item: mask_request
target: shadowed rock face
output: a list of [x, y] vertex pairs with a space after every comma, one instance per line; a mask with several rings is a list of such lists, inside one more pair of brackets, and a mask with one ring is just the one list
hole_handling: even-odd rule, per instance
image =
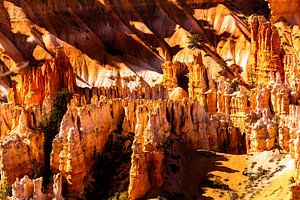
[[296, 24], [300, 25], [300, 2], [297, 0], [286, 1], [282, 0], [268, 0], [270, 8], [271, 8], [272, 12], [271, 12], [273, 17], [272, 18], [273, 22], [282, 21], [286, 21], [290, 24], [296, 25], [294, 24]]
[[[8, 68], [12, 67], [13, 63], [29, 60], [32, 66], [41, 65], [45, 60], [54, 57], [57, 46], [64, 46], [66, 53], [75, 72], [79, 77], [77, 82], [81, 87], [98, 86], [110, 86], [116, 84], [116, 75], [120, 74], [123, 85], [134, 87], [139, 84], [140, 77], [146, 81], [151, 86], [161, 81], [162, 75], [161, 64], [167, 60], [172, 60], [184, 62], [191, 60], [186, 49], [187, 45], [187, 38], [192, 33], [198, 33], [211, 45], [215, 47], [218, 53], [226, 60], [233, 59], [232, 63], [236, 63], [245, 68], [249, 52], [249, 44], [244, 38], [245, 31], [241, 20], [229, 15], [231, 11], [227, 9], [233, 7], [237, 10], [245, 10], [240, 1], [225, 3], [226, 7], [221, 5], [222, 1], [200, 1], [196, 0], [186, 1], [142, 1], [138, 0], [115, 1], [111, 0], [105, 1], [73, 1], [69, 0], [59, 1], [32, 1], [28, 2], [11, 0], [1, 2], [0, 7], [0, 39], [1, 59]], [[257, 1], [248, 4], [247, 9], [257, 7]], [[239, 57], [235, 55], [243, 53]], [[8, 87], [7, 83], [4, 87]]]
[[[213, 151], [235, 154], [264, 151], [279, 147], [286, 153], [290, 153], [299, 167], [299, 113], [300, 91], [299, 62], [300, 36], [296, 8], [286, 15], [287, 1], [281, 1], [284, 6], [278, 9], [275, 1], [249, 0], [185, 0], [65, 0], [27, 1], [7, 0], [0, 3], [0, 73], [12, 73], [0, 80], [1, 101], [9, 101], [0, 105], [0, 172], [7, 176], [10, 182], [27, 174], [31, 179], [25, 176], [24, 181], [15, 183], [15, 191], [22, 196], [21, 188], [37, 188], [30, 196], [45, 196], [40, 192], [42, 179], [33, 180], [34, 176], [43, 175], [45, 187], [53, 184], [55, 199], [62, 199], [61, 194], [71, 199], [80, 197], [91, 199], [107, 198], [125, 191], [130, 199], [146, 199], [160, 195], [173, 199], [191, 199], [201, 196], [199, 189], [202, 180], [207, 174], [209, 165], [217, 164]], [[16, 68], [27, 60], [30, 64], [28, 68]], [[46, 198], [54, 198], [48, 187]], [[300, 187], [296, 184], [292, 190], [297, 191]], [[55, 174], [54, 181], [48, 178]], [[294, 0], [291, 5], [299, 5]], [[22, 184], [26, 180], [30, 185]]]

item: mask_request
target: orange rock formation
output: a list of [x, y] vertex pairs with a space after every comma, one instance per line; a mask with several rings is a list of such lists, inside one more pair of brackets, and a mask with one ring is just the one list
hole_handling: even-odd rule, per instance
[[[13, 185], [13, 199], [23, 198], [44, 199], [63, 199], [62, 191], [68, 191], [68, 198], [73, 199], [86, 194], [86, 189], [95, 182], [100, 182], [95, 191], [99, 196], [103, 193], [128, 191], [129, 199], [151, 198], [164, 192], [172, 198], [192, 199], [201, 182], [192, 181], [190, 170], [199, 171], [193, 166], [200, 165], [199, 151], [215, 151], [235, 154], [257, 152], [280, 148], [286, 153], [290, 153], [295, 161], [298, 172], [297, 181], [291, 188], [293, 200], [299, 198], [299, 149], [300, 89], [299, 78], [300, 42], [298, 1], [268, 0], [271, 11], [270, 19], [263, 11], [256, 9], [255, 4], [267, 6], [267, 2], [190, 0], [184, 1], [127, 1], [123, 3], [110, 0], [85, 2], [65, 1], [11, 1], [0, 2], [0, 72], [11, 70], [19, 63], [27, 60], [31, 62], [28, 68], [0, 80], [1, 103], [0, 108], [0, 171]], [[50, 125], [60, 128], [51, 134], [40, 127], [44, 120], [50, 120], [52, 113], [64, 110], [55, 104], [56, 94], [65, 87], [73, 97], [65, 99], [68, 105], [61, 121]], [[29, 179], [35, 175], [44, 175], [56, 174], [53, 179], [53, 194], [43, 194], [41, 190], [43, 178]], [[199, 41], [191, 41], [196, 34]], [[37, 174], [37, 165], [41, 171]]]

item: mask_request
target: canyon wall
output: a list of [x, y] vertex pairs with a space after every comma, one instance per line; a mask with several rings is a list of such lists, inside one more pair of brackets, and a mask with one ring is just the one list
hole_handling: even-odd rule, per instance
[[[188, 168], [182, 160], [174, 163], [171, 168], [167, 165], [170, 151], [179, 151], [180, 155], [195, 154], [199, 150], [217, 151], [236, 154], [240, 153], [270, 150], [278, 143], [286, 152], [290, 151], [289, 141], [290, 137], [286, 127], [278, 123], [281, 118], [290, 114], [289, 104], [298, 102], [299, 98], [288, 85], [283, 85], [280, 78], [274, 80], [270, 77], [271, 86], [258, 83], [258, 87], [250, 90], [243, 86], [235, 83], [236, 78], [231, 81], [217, 81], [213, 79], [203, 62], [201, 53], [194, 55], [192, 62], [188, 63], [189, 79], [189, 94], [184, 94], [178, 84], [180, 77], [177, 77], [178, 63], [167, 61], [164, 70], [165, 74], [161, 85], [150, 87], [142, 82], [140, 87], [133, 90], [119, 86], [107, 88], [80, 88], [75, 85], [74, 75], [63, 50], [52, 60], [49, 60], [44, 66], [33, 70], [33, 76], [24, 79], [25, 74], [18, 75], [22, 81], [17, 81], [14, 88], [10, 90], [10, 103], [4, 105], [1, 134], [5, 139], [14, 126], [6, 121], [18, 121], [19, 128], [15, 135], [22, 133], [28, 125], [33, 130], [37, 130], [43, 118], [42, 113], [47, 107], [50, 114], [56, 91], [63, 88], [68, 88], [73, 97], [70, 101], [67, 111], [62, 120], [59, 131], [52, 142], [50, 166], [51, 172], [61, 174], [70, 198], [75, 198], [83, 194], [86, 188], [93, 180], [92, 176], [97, 156], [105, 154], [109, 138], [119, 133], [123, 135], [134, 133], [133, 140], [129, 140], [123, 148], [132, 148], [131, 164], [129, 174], [129, 185], [128, 194], [131, 199], [136, 199], [150, 195], [155, 191], [165, 190], [170, 197], [178, 193], [181, 186], [167, 180], [185, 179], [185, 172]], [[6, 163], [5, 159], [10, 157], [3, 155], [4, 171], [10, 181], [34, 171], [30, 164], [16, 175], [14, 170], [20, 163]], [[29, 155], [36, 154], [41, 147], [36, 147], [32, 141], [22, 158], [30, 163], [35, 159], [43, 165], [42, 156], [38, 158]], [[26, 105], [26, 109], [33, 110], [29, 121], [24, 114], [11, 114], [18, 105]], [[38, 87], [45, 88], [45, 94], [36, 96], [38, 101], [25, 101], [31, 93], [39, 93]], [[11, 147], [10, 152], [22, 153], [26, 146]], [[174, 166], [180, 168], [179, 172], [165, 177], [166, 170], [174, 170]], [[65, 68], [65, 64], [68, 70], [58, 71], [58, 67]], [[185, 145], [183, 153], [177, 149]], [[174, 187], [168, 187], [166, 183], [175, 184]], [[180, 95], [171, 95], [178, 91]], [[54, 78], [47, 78], [50, 74]], [[258, 80], [265, 80], [258, 76]], [[273, 117], [278, 115], [279, 119]]]
[[[140, 100], [105, 99], [91, 104], [83, 105], [73, 103], [69, 108], [62, 121], [60, 132], [55, 138], [53, 142], [53, 147], [51, 155], [51, 167], [53, 172], [59, 172], [65, 177], [69, 184], [67, 188], [75, 196], [79, 194], [83, 191], [87, 177], [91, 172], [93, 164], [93, 153], [102, 153], [109, 134], [115, 131], [128, 132], [134, 132], [135, 134], [132, 146], [133, 151], [131, 163], [130, 184], [129, 195], [134, 199], [141, 197], [152, 187], [158, 187], [164, 183], [158, 178], [158, 183], [149, 181], [149, 177], [153, 176], [147, 172], [154, 167], [147, 164], [154, 162], [159, 166], [163, 167], [164, 155], [164, 145], [168, 145], [175, 136], [194, 151], [201, 149], [232, 153], [241, 153], [245, 151], [239, 129], [235, 127], [227, 120], [225, 115], [220, 114], [215, 116], [209, 117], [200, 105], [198, 101]], [[157, 168], [157, 176], [163, 176], [162, 168]], [[135, 186], [137, 183], [139, 187]]]
[[[40, 173], [43, 169], [44, 165], [44, 153], [43, 149], [44, 143], [44, 137], [43, 133], [37, 130], [41, 114], [41, 111], [36, 107], [32, 107], [27, 110], [21, 107], [14, 106], [10, 104], [1, 104], [1, 112], [2, 116], [1, 123], [1, 146], [0, 150], [1, 158], [1, 170], [2, 174], [6, 176], [11, 183], [18, 177], [23, 176], [27, 174]], [[40, 172], [35, 169], [38, 167], [40, 168]], [[23, 168], [20, 171], [20, 166]], [[4, 111], [11, 111], [7, 112]]]
[[282, 20], [286, 20], [289, 24], [296, 24], [300, 25], [300, 2], [297, 0], [286, 1], [284, 0], [268, 0], [271, 11], [272, 16], [271, 20], [275, 21], [274, 22]]
[[53, 176], [54, 183], [53, 184], [53, 193], [48, 194], [44, 194], [42, 191], [43, 177], [38, 178], [34, 179], [30, 179], [28, 176], [24, 176], [20, 181], [17, 177], [17, 180], [13, 183], [12, 188], [12, 192], [13, 196], [10, 198], [13, 200], [25, 199], [46, 200], [64, 200], [61, 193], [62, 191], [62, 178], [61, 174], [57, 174]]
[[[0, 172], [13, 184], [13, 199], [22, 198], [62, 199], [62, 188], [67, 191], [64, 195], [74, 199], [87, 193], [90, 188], [97, 187], [93, 192], [98, 195], [114, 195], [112, 191], [121, 192], [128, 191], [129, 199], [150, 198], [163, 194], [171, 199], [175, 197], [191, 199], [201, 182], [194, 181], [193, 175], [201, 173], [194, 167], [206, 163], [198, 157], [203, 152], [213, 156], [214, 151], [234, 154], [258, 152], [279, 148], [292, 155], [299, 171], [299, 75], [299, 30], [298, 1], [269, 1], [271, 12], [271, 20], [266, 16], [246, 14], [242, 12], [262, 13], [249, 1], [205, 1], [200, 0], [182, 1], [127, 1], [121, 4], [111, 0], [103, 1], [76, 2], [68, 0], [60, 1], [10, 1], [0, 2], [0, 56], [1, 72], [12, 70], [21, 62], [29, 61], [29, 67], [0, 80], [1, 102], [0, 117]], [[30, 179], [42, 175], [49, 180], [50, 173], [55, 174], [51, 194], [42, 194], [41, 189], [41, 179]], [[291, 187], [293, 198], [297, 200], [299, 187], [297, 183]], [[68, 95], [61, 97], [59, 91], [67, 91]], [[61, 107], [61, 100], [69, 104]], [[242, 2], [246, 5], [235, 7]], [[31, 191], [25, 194], [19, 191]]]

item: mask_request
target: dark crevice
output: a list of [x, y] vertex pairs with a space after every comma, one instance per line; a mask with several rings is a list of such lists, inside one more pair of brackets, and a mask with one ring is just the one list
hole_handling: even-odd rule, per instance
[[178, 86], [182, 88], [186, 91], [188, 92], [189, 84], [188, 86], [189, 82], [188, 73], [182, 73], [178, 76], [177, 81], [178, 79]]
[[264, 0], [246, 0], [248, 1], [240, 0], [231, 0], [229, 1], [225, 1], [224, 4], [233, 11], [242, 14], [246, 16], [249, 16], [253, 14], [262, 15], [266, 17], [266, 19], [270, 19], [271, 11], [268, 5], [268, 2]]
[[131, 157], [132, 151], [131, 147], [134, 137], [134, 133], [127, 133], [119, 131], [110, 133], [108, 140], [104, 148], [103, 152], [100, 153], [94, 152], [94, 162], [91, 174], [94, 180], [84, 189], [84, 194], [77, 199], [108, 199], [108, 198], [120, 195], [127, 195], [127, 192], [129, 184], [129, 175], [131, 164]]
[[55, 136], [59, 133], [60, 125], [61, 122], [63, 117], [67, 110], [67, 104], [69, 100], [70, 94], [68, 90], [64, 88], [63, 90], [58, 91], [55, 97], [53, 105], [50, 113], [48, 117], [44, 112], [42, 121], [40, 125], [40, 129], [44, 134], [44, 160], [45, 164], [44, 169], [44, 183], [43, 181], [44, 186], [47, 186], [50, 181], [50, 177], [52, 176], [52, 173], [50, 169], [50, 156], [52, 149], [52, 142]]

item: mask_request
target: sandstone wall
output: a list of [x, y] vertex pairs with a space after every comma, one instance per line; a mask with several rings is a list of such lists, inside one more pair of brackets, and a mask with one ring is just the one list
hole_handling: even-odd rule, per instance
[[[220, 114], [210, 117], [201, 106], [198, 101], [139, 100], [103, 99], [97, 102], [90, 104], [82, 105], [77, 100], [77, 106], [73, 98], [72, 103], [62, 121], [60, 132], [55, 138], [53, 142], [53, 147], [51, 155], [51, 165], [52, 171], [56, 173], [60, 172], [64, 176], [68, 182], [68, 189], [73, 195], [80, 194], [86, 184], [87, 176], [91, 173], [93, 162], [93, 153], [102, 153], [109, 134], [113, 131], [117, 131], [120, 127], [123, 132], [135, 132], [135, 138], [132, 149], [133, 149], [130, 187], [129, 192], [133, 199], [143, 196], [152, 186], [159, 187], [162, 183], [162, 165], [164, 158], [164, 153], [163, 148], [170, 139], [170, 135], [175, 135], [181, 138], [182, 142], [195, 150], [202, 149], [234, 153], [241, 153], [245, 151], [242, 141], [242, 137], [239, 128], [234, 127], [232, 123], [224, 115]], [[158, 176], [153, 183], [148, 179], [154, 174], [148, 174], [149, 168], [154, 169], [154, 173]], [[143, 186], [139, 184], [143, 182]]]
[[251, 27], [251, 49], [249, 61], [250, 62], [247, 70], [248, 76], [248, 82], [256, 82], [254, 83], [261, 82], [267, 83], [270, 81], [271, 77], [277, 74], [279, 80], [283, 82], [283, 67], [281, 64], [280, 51], [281, 53], [280, 41], [279, 34], [275, 27], [262, 16], [250, 16], [249, 23]]
[[9, 90], [8, 99], [9, 102], [28, 107], [35, 105], [42, 105], [43, 102], [46, 96], [54, 97], [57, 92], [58, 91], [63, 88], [67, 88], [73, 94], [75, 87], [75, 75], [67, 57], [65, 55], [64, 48], [58, 48], [54, 59], [48, 60], [46, 62], [43, 66], [31, 70], [27, 73], [22, 73], [13, 78], [15, 82], [12, 88]]
[[297, 0], [268, 0], [269, 4], [269, 6], [271, 9], [272, 20], [275, 22], [278, 20], [280, 20], [281, 17], [285, 19], [290, 24], [296, 24], [300, 25], [300, 2]]
[[[1, 123], [6, 125], [7, 129], [1, 129], [2, 133], [2, 138], [0, 143], [1, 167], [1, 172], [7, 177], [10, 182], [12, 182], [17, 178], [19, 178], [27, 174], [31, 175], [35, 174], [40, 176], [44, 167], [44, 136], [37, 128], [41, 119], [41, 112], [39, 109], [33, 108], [26, 110], [20, 107], [15, 107], [9, 104], [3, 104], [1, 110], [4, 111], [3, 107], [4, 108], [10, 107], [12, 109], [11, 113], [8, 113], [8, 116], [2, 113], [2, 118]], [[11, 123], [12, 124], [6, 123], [6, 120]]]
[[53, 178], [54, 182], [52, 187], [53, 193], [48, 194], [44, 194], [42, 191], [43, 177], [37, 178], [35, 179], [31, 179], [27, 176], [25, 176], [21, 179], [17, 178], [17, 179], [12, 185], [12, 194], [13, 194], [11, 198], [13, 200], [25, 199], [44, 200], [64, 200], [61, 193], [62, 191], [62, 178], [61, 174], [57, 174], [53, 176]]
[[70, 108], [64, 117], [61, 125], [60, 132], [54, 139], [52, 147], [51, 160], [51, 168], [53, 172], [60, 172], [67, 180], [71, 187], [70, 188], [69, 193], [73, 195], [80, 193], [86, 184], [85, 181], [86, 176], [91, 173], [94, 154], [102, 151], [107, 140], [108, 135], [111, 131], [113, 120], [111, 114], [112, 111], [109, 104], [98, 105], [100, 106], [95, 105], [87, 106], [80, 108]]

